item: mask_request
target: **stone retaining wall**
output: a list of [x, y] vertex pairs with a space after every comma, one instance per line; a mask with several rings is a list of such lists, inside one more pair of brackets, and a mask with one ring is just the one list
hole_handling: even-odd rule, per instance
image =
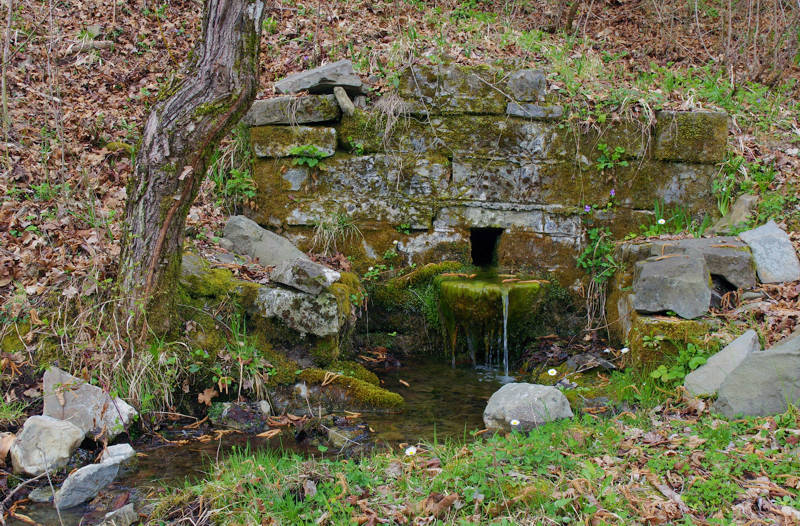
[[[311, 248], [314, 226], [337, 217], [350, 217], [363, 236], [349, 243], [346, 251], [363, 265], [381, 261], [386, 251], [397, 247], [400, 256], [419, 263], [447, 259], [469, 260], [470, 228], [503, 228], [496, 251], [500, 266], [553, 273], [569, 286], [577, 276], [574, 258], [585, 244], [584, 206], [605, 207], [614, 192], [612, 208], [594, 213], [594, 219], [622, 235], [651, 220], [655, 200], [695, 212], [715, 210], [711, 183], [726, 150], [728, 115], [712, 112], [656, 112], [655, 122], [613, 120], [593, 127], [578, 126], [561, 107], [540, 71], [524, 70], [505, 75], [492, 69], [455, 66], [410, 67], [400, 75], [397, 92], [385, 94], [369, 107], [359, 98], [354, 112], [341, 113], [332, 94], [257, 100], [248, 116], [256, 159], [254, 177], [258, 190], [255, 208], [248, 214], [260, 224], [285, 233], [302, 248]], [[623, 148], [619, 164], [599, 172], [600, 144]], [[298, 163], [291, 153], [310, 145], [323, 160], [313, 168]]]

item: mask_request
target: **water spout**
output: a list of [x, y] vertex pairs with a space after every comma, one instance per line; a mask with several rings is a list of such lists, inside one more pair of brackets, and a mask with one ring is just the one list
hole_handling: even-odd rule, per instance
[[503, 322], [503, 360], [504, 372], [505, 378], [509, 376], [508, 341], [507, 334], [508, 317], [509, 305], [509, 298], [508, 289], [502, 286], [501, 290]]

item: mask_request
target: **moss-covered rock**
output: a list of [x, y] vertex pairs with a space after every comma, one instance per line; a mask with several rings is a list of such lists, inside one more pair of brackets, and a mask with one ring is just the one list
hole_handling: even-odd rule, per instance
[[695, 320], [685, 320], [677, 317], [657, 316], [649, 316], [638, 314], [633, 319], [631, 330], [628, 335], [628, 346], [630, 350], [623, 365], [631, 365], [646, 371], [652, 369], [670, 357], [677, 355], [681, 347], [688, 343], [707, 349], [715, 350], [719, 348], [719, 341], [713, 335], [718, 323], [715, 319], [703, 318]]
[[353, 401], [361, 407], [387, 408], [401, 408], [404, 404], [404, 400], [399, 394], [388, 391], [366, 381], [333, 372], [312, 368], [303, 371], [300, 375], [300, 380], [313, 385], [320, 385], [327, 380], [326, 386], [331, 386], [342, 389], [348, 395], [352, 397]]

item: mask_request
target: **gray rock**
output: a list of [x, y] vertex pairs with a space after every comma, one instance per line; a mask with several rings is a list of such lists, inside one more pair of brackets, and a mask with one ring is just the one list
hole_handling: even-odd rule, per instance
[[691, 255], [699, 255], [704, 258], [710, 274], [721, 276], [734, 286], [743, 289], [749, 289], [756, 285], [755, 268], [751, 253], [747, 246], [735, 237], [715, 237], [711, 238], [691, 238], [676, 240], [664, 240], [654, 241], [651, 246], [650, 255], [654, 257], [679, 253]]
[[88, 438], [103, 433], [108, 439], [112, 439], [125, 430], [137, 413], [135, 409], [119, 398], [112, 398], [103, 390], [69, 374], [55, 367], [51, 367], [45, 372], [43, 380], [44, 415], [63, 420], [67, 420], [82, 430]]
[[124, 443], [125, 444], [120, 444], [109, 446], [103, 452], [100, 458], [100, 462], [121, 463], [128, 461], [136, 456], [136, 452], [130, 444]]
[[136, 512], [133, 503], [130, 503], [116, 510], [106, 514], [103, 521], [99, 526], [129, 526], [139, 520], [139, 516]]
[[729, 418], [740, 414], [748, 416], [761, 416], [781, 413], [787, 410], [789, 403], [797, 406], [800, 401], [800, 331], [796, 331], [793, 335], [765, 351], [750, 354], [725, 379], [718, 392], [718, 399], [713, 408]]
[[249, 126], [259, 126], [275, 124], [293, 124], [318, 123], [336, 120], [342, 115], [334, 95], [312, 95], [299, 97], [287, 96], [256, 100], [242, 121]]
[[326, 290], [341, 277], [340, 273], [321, 264], [311, 261], [306, 257], [293, 260], [287, 260], [279, 264], [270, 275], [271, 280], [310, 294], [316, 295]]
[[511, 422], [515, 420], [520, 422], [513, 429], [529, 430], [544, 423], [558, 419], [569, 418], [573, 416], [568, 400], [560, 390], [554, 387], [536, 384], [522, 383], [510, 383], [503, 386], [491, 396], [484, 411], [483, 418], [487, 428], [497, 430], [512, 430]]
[[355, 112], [355, 106], [347, 94], [343, 87], [338, 86], [334, 88], [334, 94], [336, 101], [341, 109], [342, 113], [347, 116], [352, 116]]
[[312, 94], [327, 93], [332, 93], [334, 87], [339, 86], [343, 88], [353, 97], [365, 93], [361, 79], [355, 74], [351, 60], [342, 60], [288, 76], [274, 84], [275, 92], [283, 94], [296, 93], [302, 91], [307, 91]]
[[28, 495], [28, 499], [33, 502], [40, 503], [49, 503], [53, 501], [54, 492], [52, 488], [48, 485], [33, 489]]
[[113, 482], [117, 475], [119, 468], [119, 463], [110, 463], [91, 464], [72, 472], [64, 482], [54, 497], [54, 503], [59, 510], [71, 508], [95, 497], [99, 491]]
[[786, 233], [773, 221], [769, 222], [755, 229], [740, 233], [741, 238], [751, 248], [759, 279], [764, 283], [777, 283], [800, 280], [800, 262], [791, 241]]
[[725, 216], [720, 219], [706, 231], [709, 234], [729, 234], [747, 223], [755, 209], [758, 201], [758, 196], [751, 194], [742, 194], [736, 200]]
[[293, 156], [297, 148], [310, 147], [315, 155], [321, 158], [333, 156], [337, 147], [336, 129], [329, 127], [292, 126], [276, 126], [251, 127], [251, 142], [255, 155], [259, 157], [281, 158]]
[[72, 454], [84, 438], [85, 432], [70, 422], [46, 416], [32, 416], [26, 420], [21, 431], [12, 445], [10, 451], [13, 466], [16, 473], [25, 473], [36, 476], [48, 470], [53, 470], [65, 465]]
[[340, 313], [337, 300], [332, 294], [327, 292], [317, 295], [312, 295], [297, 291], [281, 288], [264, 286], [259, 291], [254, 303], [251, 307], [251, 314], [279, 321], [302, 335], [309, 334], [322, 337], [338, 334], [350, 313]]
[[291, 261], [308, 258], [287, 239], [261, 227], [250, 219], [244, 216], [231, 216], [225, 226], [223, 235], [231, 244], [233, 252], [251, 257], [256, 260], [263, 266], [275, 266], [287, 260]]
[[638, 312], [653, 313], [671, 310], [683, 318], [690, 319], [701, 316], [708, 311], [711, 298], [710, 277], [704, 258], [680, 254], [664, 256], [637, 262], [635, 266], [633, 288], [634, 295], [633, 304]]
[[691, 395], [695, 396], [716, 394], [726, 377], [746, 358], [752, 353], [760, 350], [760, 345], [757, 333], [752, 330], [748, 330], [720, 351], [709, 358], [706, 363], [686, 376], [684, 386]]
[[511, 116], [543, 120], [555, 120], [560, 119], [563, 115], [563, 107], [559, 105], [542, 106], [534, 103], [523, 103], [509, 102], [505, 112]]

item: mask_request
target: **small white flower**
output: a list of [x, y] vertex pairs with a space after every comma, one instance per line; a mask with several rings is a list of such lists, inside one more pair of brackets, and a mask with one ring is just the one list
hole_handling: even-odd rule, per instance
[[510, 422], [510, 424], [512, 427], [519, 426], [520, 422], [520, 421], [516, 419], [512, 419]]
[[606, 353], [610, 353], [611, 351], [611, 349], [607, 348], [602, 352]]
[[412, 456], [416, 454], [417, 452], [417, 448], [414, 446], [410, 446], [405, 449], [405, 455], [408, 456]]
[[666, 222], [666, 220], [662, 218], [657, 221], [659, 225], [664, 225]]
[[629, 352], [629, 348], [627, 347], [625, 347], [620, 350], [621, 355], [622, 354], [625, 354]]
[[393, 244], [396, 245], [398, 244], [398, 240], [393, 240]]
[[555, 376], [557, 374], [557, 370], [555, 369], [550, 369], [549, 368], [548, 373], [551, 376]]
[[370, 266], [368, 269], [368, 271], [371, 271], [375, 268], [371, 266]]

